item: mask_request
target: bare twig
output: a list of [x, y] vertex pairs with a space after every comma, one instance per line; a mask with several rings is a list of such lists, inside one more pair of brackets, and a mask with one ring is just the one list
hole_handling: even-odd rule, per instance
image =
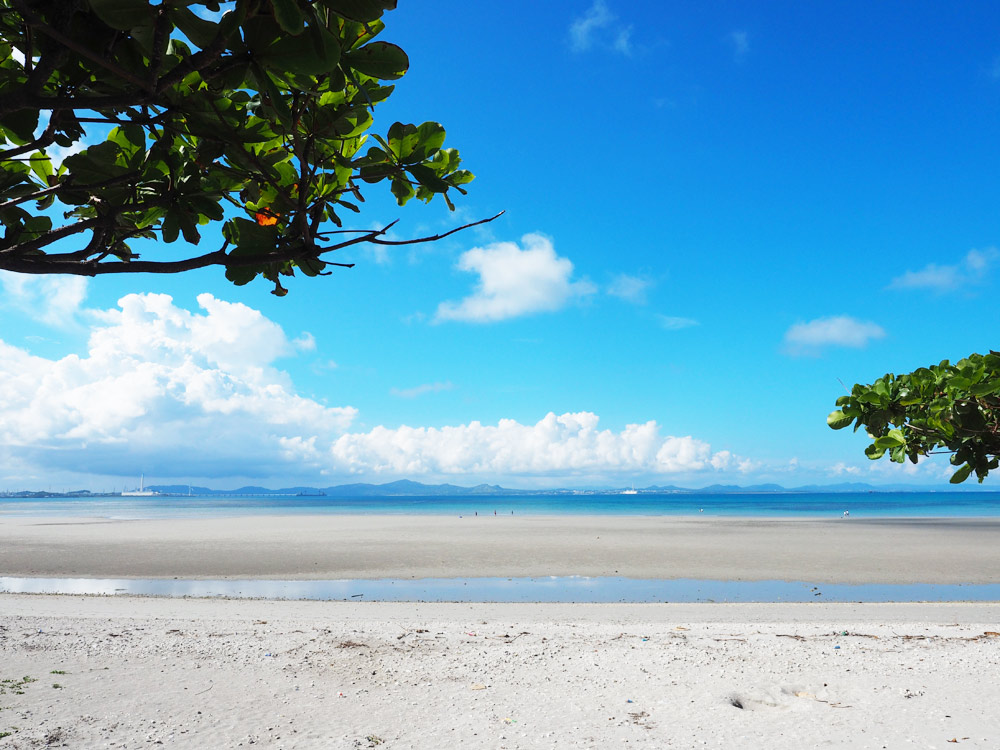
[[[407, 240], [396, 241], [384, 240], [376, 238], [368, 240], [376, 244], [389, 245], [405, 245], [436, 241], [444, 238], [463, 230], [473, 227], [491, 222], [498, 218], [506, 212], [502, 210], [494, 216], [474, 222], [469, 223], [437, 235]], [[384, 233], [391, 225], [380, 233]]]

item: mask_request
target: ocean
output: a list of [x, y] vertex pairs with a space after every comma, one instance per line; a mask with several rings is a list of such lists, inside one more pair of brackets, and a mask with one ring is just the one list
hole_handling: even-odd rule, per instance
[[151, 519], [281, 515], [344, 514], [492, 515], [622, 515], [637, 516], [688, 515], [761, 517], [816, 518], [840, 517], [848, 510], [851, 517], [872, 518], [937, 517], [1000, 517], [1000, 492], [939, 492], [926, 492], [657, 494], [514, 495], [414, 496], [347, 498], [320, 496], [209, 496], [0, 498], [0, 516], [95, 517], [118, 519]]

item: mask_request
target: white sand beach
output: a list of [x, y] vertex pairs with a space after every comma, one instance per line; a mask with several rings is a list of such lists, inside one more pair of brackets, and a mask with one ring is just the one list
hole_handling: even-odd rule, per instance
[[[892, 604], [453, 604], [188, 599], [4, 594], [0, 607], [0, 748], [425, 748], [805, 748], [1000, 747], [1000, 603]], [[809, 521], [693, 518], [289, 517], [197, 520], [127, 521], [0, 518], [0, 576], [243, 578], [291, 579], [561, 575], [809, 580], [851, 583], [992, 583], [1000, 580], [1000, 524], [994, 520]]]
[[764, 604], [710, 605], [420, 604], [200, 600], [4, 595], [0, 596], [0, 733], [0, 748], [337, 748], [696, 748], [995, 748], [1000, 746], [1000, 604]]

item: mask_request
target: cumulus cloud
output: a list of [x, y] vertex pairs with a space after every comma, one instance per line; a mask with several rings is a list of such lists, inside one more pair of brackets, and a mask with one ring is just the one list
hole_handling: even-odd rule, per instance
[[698, 321], [693, 319], [682, 317], [658, 315], [661, 326], [667, 330], [680, 330], [699, 325]]
[[737, 471], [742, 474], [746, 475], [757, 470], [762, 466], [761, 462], [755, 461], [748, 458], [736, 455], [727, 450], [724, 450], [714, 453], [709, 461], [711, 467], [719, 471]]
[[856, 348], [864, 348], [870, 340], [883, 338], [886, 332], [875, 323], [860, 320], [847, 316], [833, 316], [795, 324], [789, 328], [784, 337], [787, 351], [792, 354], [813, 353], [826, 346], [836, 346]]
[[412, 399], [425, 394], [453, 390], [452, 382], [448, 382], [439, 382], [424, 384], [411, 388], [403, 389], [391, 388], [391, 394], [402, 398]]
[[652, 285], [652, 281], [646, 278], [619, 272], [612, 280], [607, 289], [607, 294], [635, 304], [645, 304], [647, 300], [647, 293]]
[[[533, 425], [506, 418], [495, 424], [469, 423], [443, 427], [379, 426], [367, 431], [351, 431], [358, 410], [350, 406], [333, 407], [298, 395], [289, 375], [275, 366], [276, 361], [314, 345], [310, 336], [290, 340], [281, 327], [257, 310], [205, 294], [197, 296], [198, 310], [188, 311], [163, 294], [131, 294], [120, 299], [116, 308], [87, 314], [92, 329], [85, 350], [58, 358], [42, 357], [0, 340], [0, 466], [5, 477], [51, 483], [53, 476], [132, 476], [142, 471], [160, 481], [234, 477], [400, 476], [415, 477], [475, 475], [496, 481], [506, 477], [598, 478], [744, 469], [746, 459], [723, 452], [713, 455], [709, 444], [692, 436], [665, 435], [655, 420], [617, 430], [601, 429], [596, 413], [550, 413]], [[452, 384], [437, 382], [393, 391], [398, 397], [411, 397], [450, 389]]]
[[[604, 0], [595, 0], [585, 13], [571, 23], [569, 32], [571, 47], [575, 52], [583, 52], [591, 49], [603, 30], [613, 26], [618, 17], [611, 12]], [[631, 37], [632, 27], [628, 25], [620, 28], [613, 34], [608, 43], [597, 45], [608, 47], [624, 55], [628, 55], [632, 53]]]
[[574, 298], [594, 293], [595, 289], [591, 283], [584, 281], [571, 281], [574, 266], [569, 259], [557, 255], [550, 239], [538, 234], [526, 234], [522, 238], [523, 249], [513, 242], [499, 242], [469, 250], [461, 255], [457, 266], [460, 270], [477, 273], [480, 281], [472, 294], [459, 302], [445, 301], [438, 306], [434, 322], [453, 320], [484, 323], [535, 313], [558, 310]]
[[205, 314], [196, 314], [175, 306], [168, 295], [132, 294], [120, 299], [118, 308], [93, 315], [98, 321], [84, 355], [71, 354], [60, 359], [40, 358], [0, 340], [0, 442], [6, 454], [41, 468], [111, 475], [137, 472], [139, 467], [163, 477], [176, 476], [256, 475], [275, 471], [287, 462], [280, 450], [282, 439], [329, 439], [347, 429], [357, 411], [351, 407], [331, 408], [295, 394], [288, 375], [272, 367], [274, 359], [292, 353], [294, 347], [277, 324], [245, 305], [225, 302], [203, 293], [197, 300]]
[[636, 472], [671, 473], [702, 470], [711, 463], [710, 445], [692, 437], [661, 436], [656, 421], [629, 425], [619, 433], [598, 429], [598, 415], [587, 412], [559, 414], [550, 413], [534, 425], [526, 425], [510, 419], [500, 420], [497, 425], [484, 425], [477, 421], [464, 425], [433, 428], [403, 426], [393, 429], [380, 426], [366, 433], [345, 434], [335, 441], [329, 453], [335, 470], [351, 473], [377, 473], [407, 476], [461, 474], [476, 474], [490, 476]]
[[1000, 252], [995, 247], [982, 250], [972, 249], [957, 263], [949, 265], [940, 265], [932, 263], [917, 271], [908, 271], [892, 280], [889, 285], [889, 289], [924, 289], [939, 293], [953, 292], [975, 286], [982, 283], [985, 277], [1000, 260]]
[[17, 309], [24, 314], [50, 326], [64, 328], [77, 324], [77, 316], [86, 297], [87, 287], [87, 278], [72, 276], [38, 276], [0, 271], [0, 286], [2, 286], [2, 305]]

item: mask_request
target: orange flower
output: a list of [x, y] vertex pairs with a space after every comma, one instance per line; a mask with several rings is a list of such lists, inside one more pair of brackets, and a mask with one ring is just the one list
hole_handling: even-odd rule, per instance
[[256, 223], [260, 226], [272, 226], [276, 224], [278, 219], [276, 215], [266, 209], [255, 213], [255, 217]]

